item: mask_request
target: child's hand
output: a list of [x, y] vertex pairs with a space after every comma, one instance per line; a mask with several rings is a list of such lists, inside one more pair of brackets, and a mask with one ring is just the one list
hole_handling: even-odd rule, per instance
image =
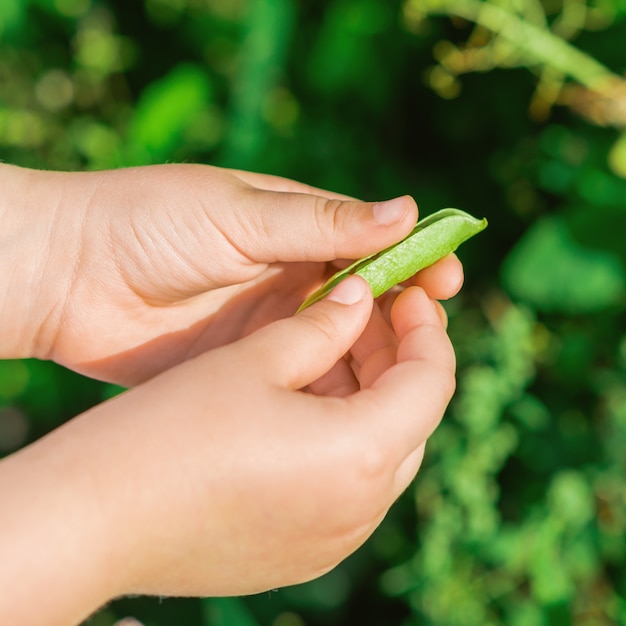
[[[366, 540], [420, 467], [425, 442], [440, 420], [454, 388], [454, 354], [436, 307], [418, 287], [400, 293], [390, 312], [392, 327], [372, 305], [371, 294], [360, 277], [351, 277], [335, 289], [329, 297], [294, 317], [272, 323], [243, 339], [190, 360], [79, 417], [9, 460], [16, 469], [11, 479], [30, 498], [28, 507], [8, 506], [4, 525], [30, 538], [30, 555], [15, 556], [10, 577], [28, 597], [38, 589], [38, 607], [22, 607], [47, 616], [69, 595], [74, 619], [117, 594], [208, 595], [246, 594], [306, 581], [327, 572]], [[46, 548], [45, 558], [40, 558], [39, 525]], [[5, 543], [21, 546], [5, 528]], [[37, 568], [28, 565], [35, 558], [41, 560]]]
[[[336, 259], [361, 257], [405, 237], [415, 223], [418, 209], [409, 197], [384, 206], [356, 201], [283, 179], [204, 166], [169, 165], [89, 173], [36, 172], [0, 165], [0, 182], [14, 191], [5, 202], [4, 231], [9, 243], [0, 247], [13, 280], [6, 292], [19, 294], [20, 301], [3, 325], [6, 331], [29, 319], [29, 329], [14, 333], [2, 343], [5, 357], [34, 356], [49, 358], [88, 375], [131, 386], [189, 357], [235, 340], [274, 320], [292, 314], [308, 292], [321, 283], [330, 270], [326, 265]], [[453, 296], [463, 280], [459, 261], [451, 257], [415, 278], [434, 299]], [[9, 338], [19, 344], [12, 352], [7, 347]]]

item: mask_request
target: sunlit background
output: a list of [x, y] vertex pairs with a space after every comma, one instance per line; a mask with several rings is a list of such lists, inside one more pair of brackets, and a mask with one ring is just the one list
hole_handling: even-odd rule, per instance
[[[489, 218], [490, 228], [458, 251], [466, 266], [466, 286], [447, 308], [459, 363], [459, 390], [442, 425], [430, 443], [422, 472], [370, 541], [334, 572], [312, 583], [244, 599], [122, 599], [92, 617], [91, 626], [473, 626], [601, 626], [626, 623], [626, 135], [626, 0], [0, 0], [0, 160], [29, 167], [78, 170], [181, 161], [210, 163], [279, 174], [370, 200], [412, 193], [424, 215], [449, 205]], [[118, 391], [43, 361], [0, 362], [0, 454], [7, 454]]]

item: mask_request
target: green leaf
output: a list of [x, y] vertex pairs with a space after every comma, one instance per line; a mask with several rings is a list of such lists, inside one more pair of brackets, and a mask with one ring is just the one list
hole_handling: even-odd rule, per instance
[[626, 292], [626, 279], [621, 262], [616, 255], [606, 251], [582, 246], [575, 240], [563, 219], [556, 217], [547, 217], [535, 222], [509, 254], [503, 265], [502, 279], [507, 290], [516, 297], [524, 300], [539, 310], [550, 312], [577, 313], [591, 313], [618, 304]]
[[242, 599], [234, 597], [226, 597], [222, 598], [212, 598], [203, 600], [204, 623], [208, 626], [258, 626], [258, 622], [246, 606]]
[[26, 3], [22, 0], [3, 0], [0, 3], [0, 41], [4, 35], [16, 31], [23, 23], [26, 11]]
[[371, 287], [374, 297], [378, 297], [396, 284], [400, 283], [454, 251], [460, 244], [481, 231], [487, 226], [487, 220], [477, 218], [457, 209], [448, 208], [437, 212], [418, 222], [412, 232], [402, 241], [380, 252], [358, 260], [347, 268], [336, 273], [321, 287], [307, 298], [298, 310], [300, 311], [326, 296], [335, 286], [349, 275], [356, 274], [364, 278]]
[[150, 84], [141, 95], [132, 122], [130, 132], [131, 160], [141, 163], [145, 161], [161, 161], [170, 157], [174, 149], [178, 146], [185, 131], [197, 115], [204, 110], [210, 99], [211, 89], [208, 75], [197, 66], [184, 64], [178, 66], [161, 79]]
[[548, 490], [547, 497], [548, 507], [552, 516], [566, 523], [572, 527], [578, 529], [582, 528], [593, 519], [595, 511], [593, 491], [586, 476], [582, 472], [575, 470], [563, 470], [553, 477]]
[[29, 382], [30, 374], [24, 361], [18, 360], [8, 360], [6, 361], [0, 361], [0, 404], [4, 401], [9, 401], [14, 399], [25, 391]]
[[614, 173], [622, 178], [626, 178], [626, 132], [623, 131], [611, 149], [609, 156], [609, 165]]
[[[621, 260], [623, 269], [626, 269], [626, 247], [624, 243], [624, 233], [626, 233], [626, 207], [622, 204], [613, 205], [591, 206], [586, 205], [569, 207], [565, 218], [567, 227], [573, 238], [579, 245], [594, 250], [600, 250], [611, 253]], [[621, 191], [626, 192], [626, 188]], [[621, 197], [625, 197], [622, 192]]]

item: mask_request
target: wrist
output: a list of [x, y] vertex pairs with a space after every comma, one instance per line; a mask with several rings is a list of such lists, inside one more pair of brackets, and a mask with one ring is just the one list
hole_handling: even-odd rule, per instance
[[3, 278], [3, 296], [0, 302], [0, 358], [15, 358], [46, 357], [50, 350], [53, 336], [62, 315], [62, 287], [73, 266], [74, 245], [79, 239], [75, 237], [66, 236], [63, 245], [55, 245], [56, 236], [69, 228], [59, 217], [63, 189], [59, 184], [59, 174], [28, 169], [0, 163], [0, 274]]
[[92, 613], [118, 594], [115, 578], [120, 563], [116, 555], [114, 530], [108, 504], [101, 501], [99, 485], [94, 478], [99, 470], [80, 447], [71, 422], [50, 435], [0, 462], [0, 491], [3, 495], [3, 514], [0, 520], [0, 585], [3, 590], [0, 600], [0, 623], [35, 626], [44, 622], [52, 626], [68, 626], [81, 623]]

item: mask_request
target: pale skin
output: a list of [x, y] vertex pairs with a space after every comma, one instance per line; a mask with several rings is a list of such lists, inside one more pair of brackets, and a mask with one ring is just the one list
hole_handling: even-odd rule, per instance
[[454, 390], [454, 353], [445, 329], [445, 315], [436, 300], [452, 297], [463, 283], [462, 266], [453, 255], [417, 275], [405, 287], [374, 302], [366, 283], [356, 276], [342, 282], [326, 299], [293, 316], [302, 299], [325, 279], [335, 263], [372, 253], [401, 239], [415, 224], [418, 208], [409, 196], [386, 203], [366, 203], [279, 178], [203, 166], [162, 166], [94, 173], [37, 172], [0, 164], [0, 274], [4, 281], [0, 318], [0, 358], [47, 358], [87, 375], [132, 387], [129, 391], [80, 415], [43, 438], [0, 462], [0, 490], [3, 506], [0, 522], [0, 623], [60, 626], [78, 624], [105, 602], [124, 594], [201, 595], [247, 594], [307, 581], [331, 570], [369, 537], [419, 469], [426, 441], [439, 422]]

